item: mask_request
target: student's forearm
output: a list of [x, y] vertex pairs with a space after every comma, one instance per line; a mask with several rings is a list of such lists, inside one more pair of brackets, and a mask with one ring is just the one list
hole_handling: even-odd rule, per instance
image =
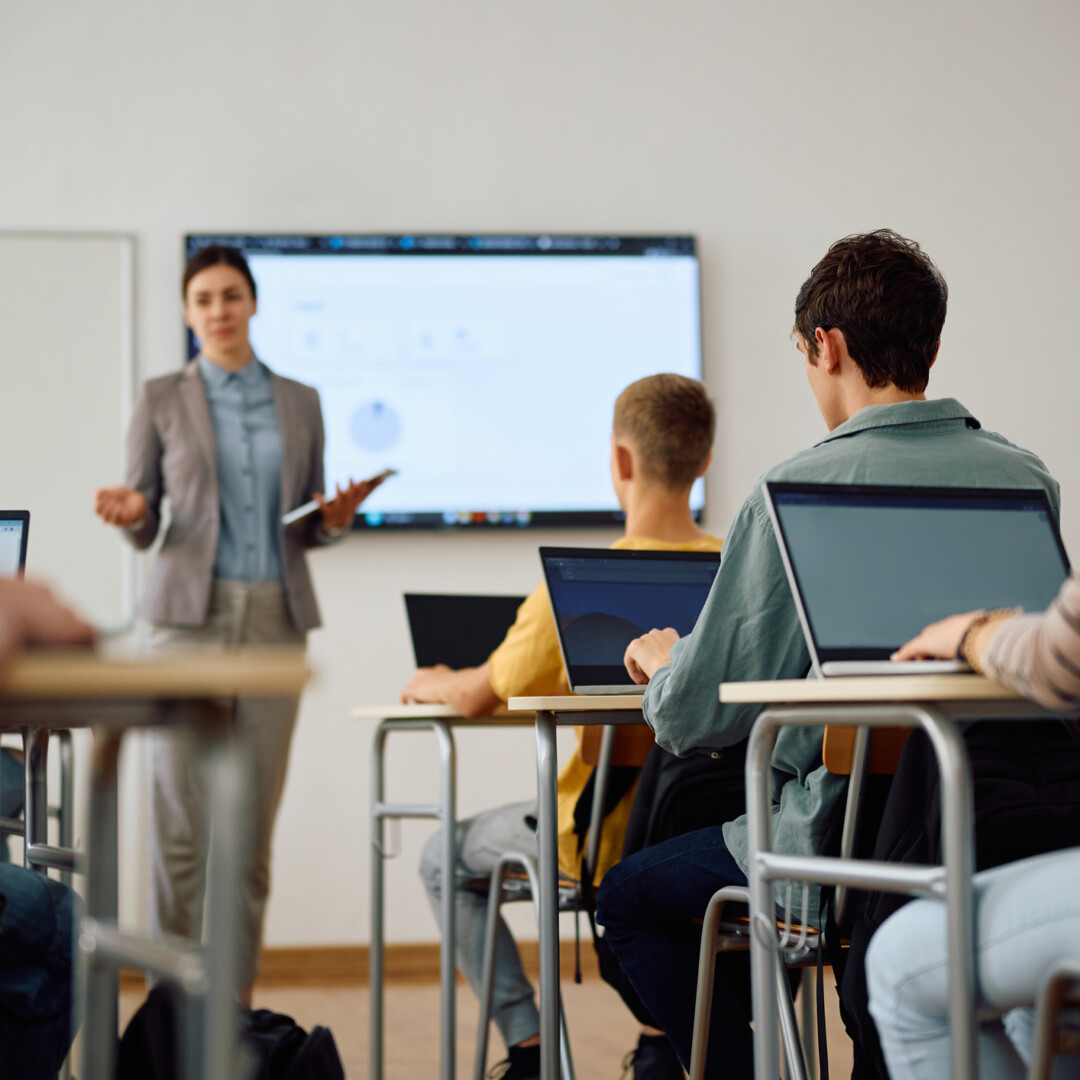
[[987, 675], [1007, 684], [1051, 708], [1068, 708], [1080, 699], [1080, 575], [1074, 574], [1064, 585], [1056, 599], [1045, 613], [1025, 615], [986, 625], [974, 643], [977, 656]]

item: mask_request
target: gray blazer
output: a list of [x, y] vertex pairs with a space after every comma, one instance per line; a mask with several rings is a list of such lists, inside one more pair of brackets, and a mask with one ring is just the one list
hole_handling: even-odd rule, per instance
[[[219, 504], [214, 433], [198, 365], [193, 360], [180, 371], [146, 381], [134, 410], [128, 436], [128, 464], [126, 484], [144, 494], [150, 509], [142, 525], [125, 531], [136, 548], [145, 549], [153, 543], [161, 526], [161, 498], [168, 496], [170, 521], [152, 571], [141, 614], [154, 622], [193, 627], [202, 626], [207, 617], [219, 529]], [[324, 429], [317, 390], [271, 373], [271, 382], [282, 442], [281, 506], [287, 510], [302, 504], [324, 489]], [[331, 542], [318, 514], [287, 527], [280, 526], [285, 599], [292, 619], [301, 632], [320, 626], [320, 617], [305, 557], [306, 548]]]

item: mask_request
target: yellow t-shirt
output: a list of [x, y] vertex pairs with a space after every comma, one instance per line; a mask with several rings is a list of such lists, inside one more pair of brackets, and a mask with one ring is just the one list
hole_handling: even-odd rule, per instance
[[[510, 697], [563, 695], [569, 692], [555, 624], [546, 587], [542, 584], [521, 604], [514, 623], [488, 661], [490, 683], [499, 698], [506, 702]], [[593, 768], [582, 760], [581, 743], [583, 728], [576, 729], [578, 744], [558, 779], [558, 840], [560, 869], [575, 878], [579, 876], [581, 857], [574, 829], [574, 810]], [[619, 860], [636, 786], [636, 782], [604, 819], [595, 882], [597, 886], [607, 870]], [[721, 538], [705, 535], [695, 540], [679, 544], [634, 536], [622, 538], [612, 545], [613, 549], [635, 550], [720, 551], [722, 544]]]

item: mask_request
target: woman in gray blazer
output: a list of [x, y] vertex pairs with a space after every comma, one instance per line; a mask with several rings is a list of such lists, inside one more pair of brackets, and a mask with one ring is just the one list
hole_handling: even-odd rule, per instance
[[[236, 249], [213, 245], [191, 257], [183, 275], [183, 316], [201, 345], [201, 354], [179, 371], [146, 382], [130, 422], [126, 484], [95, 492], [95, 510], [104, 521], [120, 527], [136, 548], [147, 549], [159, 535], [162, 498], [168, 497], [170, 520], [154, 563], [142, 611], [152, 624], [155, 649], [249, 643], [299, 643], [321, 622], [304, 553], [308, 548], [328, 543], [347, 529], [358, 506], [379, 481], [351, 483], [329, 500], [323, 498], [323, 422], [316, 390], [273, 373], [254, 356], [247, 329], [256, 309], [256, 285], [243, 255]], [[152, 738], [152, 921], [158, 930], [198, 940], [201, 930], [208, 825], [201, 778], [191, 737], [163, 730]], [[237, 730], [248, 740], [254, 777], [252, 866], [242, 906], [241, 997], [250, 1004], [269, 886], [269, 860], [273, 824], [283, 786], [298, 701], [250, 700], [237, 703]], [[321, 511], [286, 527], [281, 525], [282, 514], [314, 499]]]

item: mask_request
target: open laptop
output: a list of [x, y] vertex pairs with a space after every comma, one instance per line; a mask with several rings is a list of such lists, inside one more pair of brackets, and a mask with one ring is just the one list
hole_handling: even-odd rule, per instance
[[570, 689], [576, 694], [606, 694], [644, 692], [644, 687], [633, 683], [624, 666], [623, 657], [629, 642], [655, 628], [673, 627], [683, 637], [691, 631], [706, 600], [721, 562], [720, 552], [652, 551], [541, 547], [540, 552]]
[[418, 667], [428, 667], [443, 663], [454, 669], [478, 666], [484, 663], [499, 644], [514, 621], [518, 609], [525, 598], [520, 596], [421, 594], [408, 593], [404, 596], [415, 660]]
[[21, 577], [25, 567], [30, 516], [28, 511], [0, 511], [0, 577]]
[[816, 675], [825, 676], [929, 673], [969, 670], [961, 660], [889, 662], [889, 655], [929, 624], [949, 615], [973, 610], [1020, 607], [1029, 611], [1041, 611], [1053, 600], [1069, 572], [1069, 563], [1045, 492], [1040, 489], [983, 489], [767, 482], [766, 491], [774, 529]]

